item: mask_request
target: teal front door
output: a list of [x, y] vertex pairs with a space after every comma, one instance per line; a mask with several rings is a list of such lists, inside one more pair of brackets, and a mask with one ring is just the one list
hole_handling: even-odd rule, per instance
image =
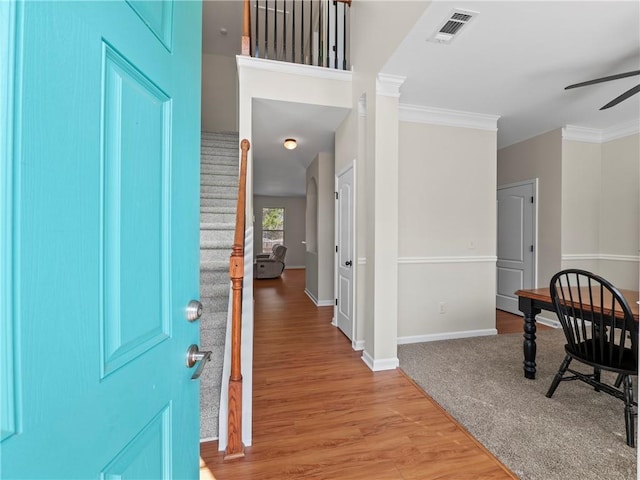
[[200, 86], [201, 64], [201, 6], [199, 2], [116, 0], [102, 2], [0, 1], [0, 303], [0, 386], [1, 410], [0, 477], [49, 479], [198, 478], [199, 382], [190, 378], [198, 366], [186, 367], [187, 349], [199, 341], [199, 323], [186, 321], [186, 306], [198, 296]]

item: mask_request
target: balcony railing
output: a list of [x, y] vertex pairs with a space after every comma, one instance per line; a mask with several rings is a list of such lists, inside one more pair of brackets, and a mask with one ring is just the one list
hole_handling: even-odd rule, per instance
[[346, 70], [349, 68], [349, 46], [350, 0], [245, 0], [244, 12], [243, 54], [260, 58]]

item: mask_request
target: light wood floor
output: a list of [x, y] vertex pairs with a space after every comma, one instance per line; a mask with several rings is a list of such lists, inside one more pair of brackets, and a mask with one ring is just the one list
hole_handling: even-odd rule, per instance
[[340, 331], [331, 325], [332, 307], [317, 308], [304, 293], [304, 270], [287, 270], [281, 279], [257, 281], [255, 287], [255, 310], [253, 420], [253, 446], [247, 447], [245, 459], [224, 462], [216, 441], [201, 445], [201, 478], [224, 480], [297, 479], [366, 480], [437, 479], [506, 479], [517, 478], [400, 371], [371, 372]]

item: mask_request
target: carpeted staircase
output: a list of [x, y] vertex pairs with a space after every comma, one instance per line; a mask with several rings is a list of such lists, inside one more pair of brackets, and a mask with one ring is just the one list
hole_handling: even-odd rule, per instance
[[234, 235], [238, 182], [239, 142], [237, 133], [214, 133], [202, 132], [201, 143], [200, 271], [200, 296], [204, 309], [200, 320], [201, 330], [201, 350], [212, 350], [211, 361], [202, 372], [200, 389], [201, 405], [201, 428], [200, 435], [202, 439], [217, 438], [220, 400], [230, 283], [229, 274], [229, 262]]

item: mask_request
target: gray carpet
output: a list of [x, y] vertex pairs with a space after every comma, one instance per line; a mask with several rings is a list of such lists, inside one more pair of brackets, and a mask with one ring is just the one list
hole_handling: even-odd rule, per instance
[[[636, 479], [637, 450], [626, 446], [623, 402], [603, 393], [598, 393], [581, 381], [562, 382], [551, 399], [546, 398], [545, 394], [564, 356], [564, 337], [561, 330], [537, 332], [537, 380], [523, 378], [522, 334], [512, 334], [451, 340], [398, 346], [400, 367], [435, 400], [508, 467], [523, 480], [614, 479]], [[574, 361], [571, 367], [583, 371], [583, 366]], [[603, 373], [603, 379], [614, 381], [615, 377]]]

